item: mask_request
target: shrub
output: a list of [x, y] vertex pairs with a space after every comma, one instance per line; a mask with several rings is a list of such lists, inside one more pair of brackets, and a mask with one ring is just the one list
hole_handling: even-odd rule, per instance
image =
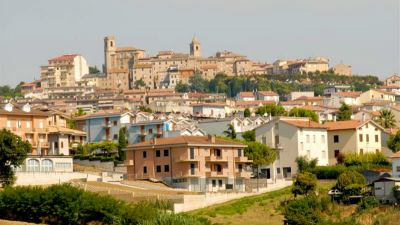
[[379, 152], [380, 153], [369, 153], [363, 154], [349, 153], [344, 155], [344, 164], [347, 166], [359, 166], [364, 164], [383, 165], [381, 166], [389, 165], [389, 161], [387, 159], [383, 154]]
[[306, 157], [305, 156], [301, 156], [296, 158], [296, 162], [298, 167], [298, 171], [301, 173], [302, 172], [308, 172], [315, 168], [318, 162], [318, 160], [317, 158], [310, 160]]
[[292, 225], [302, 224], [303, 225], [310, 225], [317, 224], [321, 219], [321, 212], [319, 202], [317, 197], [313, 196], [307, 196], [307, 197], [289, 202], [284, 209], [284, 213], [285, 219], [287, 224]]
[[346, 188], [352, 188], [349, 186], [354, 185], [360, 185], [364, 186], [366, 182], [366, 180], [364, 176], [358, 172], [349, 170], [342, 173], [338, 178], [335, 187], [341, 191], [345, 191]]
[[337, 179], [339, 176], [341, 174], [347, 170], [347, 168], [343, 165], [339, 165], [335, 166], [318, 166], [311, 170], [311, 173], [315, 174], [318, 179]]
[[307, 195], [311, 193], [315, 192], [316, 187], [317, 183], [317, 179], [315, 175], [311, 173], [307, 172], [303, 172], [305, 173], [299, 173], [296, 177], [294, 183], [293, 182], [292, 192], [295, 196], [296, 197], [298, 195]]
[[379, 204], [379, 201], [373, 196], [367, 196], [363, 198], [360, 203], [359, 206], [358, 210], [363, 210], [375, 207]]

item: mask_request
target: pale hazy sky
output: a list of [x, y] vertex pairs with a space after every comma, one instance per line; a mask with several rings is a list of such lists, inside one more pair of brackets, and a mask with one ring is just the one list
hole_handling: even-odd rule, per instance
[[7, 84], [14, 85], [20, 81], [29, 81], [39, 77], [39, 67], [46, 64], [48, 59], [62, 54], [79, 53], [85, 57], [89, 64], [100, 67], [103, 62], [103, 39], [105, 35], [116, 35], [118, 46], [133, 46], [145, 49], [150, 56], [161, 50], [173, 50], [188, 53], [190, 40], [195, 33], [202, 45], [203, 55], [208, 56], [219, 50], [229, 50], [246, 55], [253, 60], [271, 62], [279, 58], [303, 58], [311, 56], [324, 56], [331, 59], [331, 65], [340, 62], [352, 64], [354, 73], [377, 75], [381, 78], [400, 72], [399, 59], [400, 46], [399, 33], [399, 0], [236, 0], [111, 0], [69, 0], [65, 1], [45, 0], [0, 0], [0, 85]]

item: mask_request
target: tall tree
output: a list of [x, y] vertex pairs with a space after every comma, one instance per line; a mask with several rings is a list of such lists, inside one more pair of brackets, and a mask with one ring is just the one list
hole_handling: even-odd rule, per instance
[[190, 87], [191, 91], [198, 92], [208, 92], [208, 87], [209, 85], [207, 80], [203, 79], [201, 74], [199, 73], [195, 73], [193, 76], [189, 77], [189, 79]]
[[250, 109], [248, 108], [247, 107], [244, 111], [244, 117], [250, 117], [251, 115]]
[[396, 122], [395, 117], [392, 111], [387, 109], [382, 109], [384, 110], [380, 110], [378, 119], [375, 121], [383, 127], [386, 128], [395, 128], [396, 126]]
[[258, 142], [246, 142], [247, 146], [244, 150], [246, 155], [249, 159], [253, 160], [252, 164], [254, 169], [255, 168], [256, 168], [257, 174], [257, 191], [259, 188], [258, 183], [260, 166], [265, 166], [270, 164], [274, 162], [277, 156], [277, 155], [276, 151], [268, 147], [268, 146]]
[[125, 127], [121, 127], [119, 131], [118, 142], [118, 156], [121, 161], [125, 160], [125, 153], [124, 149], [127, 147], [128, 141], [126, 137], [127, 132], [127, 128]]
[[98, 66], [92, 66], [94, 67], [90, 66], [89, 67], [89, 73], [92, 74], [99, 74], [100, 72], [98, 68], [96, 67]]
[[30, 143], [26, 141], [23, 141], [20, 137], [5, 129], [0, 131], [0, 182], [2, 186], [12, 185], [15, 181], [13, 168], [17, 167], [22, 165], [28, 153], [31, 153], [32, 147]]
[[281, 116], [286, 114], [286, 112], [284, 108], [280, 105], [272, 104], [267, 104], [263, 106], [262, 106], [257, 109], [256, 114], [261, 115], [267, 114], [273, 116]]
[[226, 134], [226, 136], [232, 139], [236, 139], [237, 134], [236, 133], [234, 125], [230, 124], [228, 124], [228, 128], [225, 132], [224, 130], [224, 134]]
[[250, 131], [246, 131], [242, 133], [242, 137], [245, 141], [249, 142], [256, 141], [256, 139], [255, 130], [248, 130]]
[[182, 81], [180, 81], [176, 84], [175, 89], [176, 91], [180, 93], [182, 93], [189, 92], [190, 90], [190, 86], [187, 84], [182, 83]]
[[395, 153], [396, 152], [400, 151], [400, 131], [397, 131], [397, 133], [393, 135], [391, 135], [387, 141], [387, 145], [390, 150], [391, 148], [391, 151]]
[[352, 107], [343, 102], [340, 108], [339, 109], [339, 113], [337, 115], [337, 120], [340, 121], [351, 120], [352, 112], [353, 114], [352, 109]]
[[290, 110], [289, 115], [289, 116], [294, 117], [309, 117], [312, 121], [317, 122], [319, 121], [319, 118], [315, 111], [310, 110], [301, 108], [294, 108]]

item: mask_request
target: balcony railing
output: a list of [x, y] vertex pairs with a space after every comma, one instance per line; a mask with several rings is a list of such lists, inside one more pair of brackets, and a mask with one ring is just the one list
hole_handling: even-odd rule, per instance
[[240, 157], [235, 157], [235, 162], [240, 163], [249, 163], [253, 161], [251, 160], [249, 160], [248, 157], [242, 156], [238, 156]]
[[201, 160], [199, 158], [195, 156], [196, 157], [191, 158], [188, 156], [181, 156], [174, 161], [176, 162], [197, 162]]
[[211, 162], [227, 162], [228, 160], [229, 159], [225, 156], [226, 157], [222, 156], [218, 156], [213, 155], [209, 156], [206, 156], [205, 159], [206, 161]]
[[245, 171], [241, 171], [239, 172], [235, 172], [235, 177], [237, 177], [250, 178], [251, 176], [251, 172]]
[[179, 177], [197, 177], [201, 176], [199, 171], [195, 170], [194, 171], [188, 170], [186, 171], [182, 171], [176, 175], [174, 176]]
[[223, 170], [221, 172], [215, 171], [210, 171], [206, 172], [206, 177], [228, 177], [229, 173]]

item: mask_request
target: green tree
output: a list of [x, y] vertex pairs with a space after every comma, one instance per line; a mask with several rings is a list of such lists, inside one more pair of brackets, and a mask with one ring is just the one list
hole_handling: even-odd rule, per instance
[[309, 117], [312, 121], [317, 122], [319, 121], [319, 118], [315, 111], [310, 110], [301, 108], [294, 108], [290, 110], [289, 115], [291, 117]]
[[134, 83], [135, 88], [138, 89], [142, 87], [145, 87], [146, 85], [146, 84], [143, 79], [138, 79], [140, 80], [136, 80]]
[[193, 92], [208, 92], [208, 89], [209, 83], [207, 80], [203, 79], [201, 74], [199, 73], [195, 73], [195, 74], [190, 77], [189, 76], [190, 90]]
[[224, 130], [224, 135], [225, 133], [226, 137], [232, 138], [230, 139], [236, 139], [237, 134], [236, 133], [235, 128], [232, 124], [228, 124], [228, 128], [225, 132]]
[[190, 86], [187, 84], [182, 83], [182, 81], [180, 81], [176, 84], [175, 89], [176, 91], [180, 93], [182, 93], [189, 92], [190, 90]]
[[101, 141], [103, 142], [97, 143], [96, 148], [100, 150], [104, 156], [105, 155], [110, 156], [118, 147], [118, 145], [117, 144], [110, 141]]
[[86, 115], [86, 114], [82, 108], [78, 108], [78, 110], [75, 114], [75, 116], [79, 117], [80, 116]]
[[386, 128], [395, 128], [396, 126], [396, 122], [395, 117], [392, 111], [387, 109], [384, 109], [379, 111], [379, 116], [376, 121], [379, 124], [383, 127]]
[[281, 116], [286, 114], [286, 112], [284, 108], [282, 106], [274, 104], [267, 104], [263, 106], [262, 106], [257, 109], [256, 114], [261, 115], [267, 114], [273, 116]]
[[124, 149], [127, 147], [128, 141], [126, 137], [127, 132], [127, 128], [125, 127], [121, 127], [119, 131], [118, 148], [118, 152], [119, 160], [121, 160], [121, 161], [125, 160], [125, 154]]
[[247, 107], [244, 111], [244, 117], [250, 117], [251, 115], [250, 109], [248, 108]]
[[284, 211], [285, 222], [289, 225], [314, 225], [319, 224], [322, 218], [321, 215], [321, 209], [319, 199], [315, 196], [311, 195], [304, 198], [298, 199], [290, 202], [285, 206]]
[[310, 172], [317, 167], [318, 159], [316, 158], [310, 160], [306, 157], [304, 156], [300, 156], [298, 157], [297, 157], [295, 161], [296, 161], [298, 168], [298, 170], [300, 173], [305, 172]]
[[361, 174], [356, 171], [348, 170], [339, 175], [335, 187], [343, 193], [342, 199], [346, 201], [346, 199], [347, 201], [349, 196], [355, 195], [359, 195], [362, 193], [362, 189], [365, 187], [366, 181], [365, 177]]
[[4, 129], [0, 131], [0, 184], [3, 186], [13, 185], [14, 181], [14, 173], [13, 168], [21, 166], [27, 156], [27, 154], [32, 152], [32, 148], [30, 143], [28, 141], [24, 141], [18, 136], [8, 130]]
[[152, 109], [148, 107], [141, 105], [139, 108], [140, 111], [145, 112], [152, 113]]
[[342, 103], [341, 108], [340, 106], [339, 111], [337, 115], [337, 120], [340, 121], [351, 120], [351, 118], [353, 111], [352, 113], [352, 108], [351, 106], [346, 104], [347, 103]]
[[67, 127], [70, 129], [76, 129], [77, 128], [77, 124], [75, 120], [71, 119], [66, 119]]
[[258, 142], [246, 142], [247, 146], [244, 150], [246, 156], [251, 160], [253, 160], [252, 164], [253, 168], [256, 168], [257, 174], [257, 190], [258, 188], [259, 170], [260, 166], [264, 166], [268, 165], [272, 163], [276, 160], [277, 155], [276, 151], [270, 148], [266, 145], [262, 144]]
[[390, 136], [387, 141], [387, 147], [388, 145], [389, 149], [391, 149], [393, 153], [400, 151], [400, 130], [395, 133], [397, 134], [391, 135]]
[[92, 66], [94, 67], [90, 66], [89, 67], [89, 74], [99, 74], [100, 72], [98, 68], [96, 67], [98, 66]]
[[315, 175], [309, 172], [301, 172], [303, 173], [298, 173], [296, 177], [295, 178], [292, 189], [292, 193], [293, 193], [296, 198], [297, 196], [298, 195], [308, 195], [315, 192], [317, 184], [317, 179]]
[[248, 130], [250, 131], [246, 131], [242, 133], [242, 137], [245, 141], [249, 142], [253, 142], [256, 141], [256, 135], [255, 130]]

